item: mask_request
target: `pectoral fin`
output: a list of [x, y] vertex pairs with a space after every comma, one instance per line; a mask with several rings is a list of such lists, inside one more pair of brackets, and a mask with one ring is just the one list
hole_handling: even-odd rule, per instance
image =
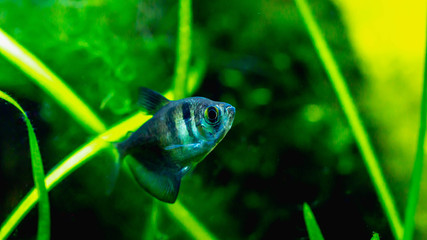
[[142, 164], [137, 161], [133, 158], [127, 158], [126, 160], [134, 176], [136, 181], [148, 192], [153, 196], [162, 201], [170, 203], [174, 203], [176, 201], [179, 190], [181, 179], [181, 175], [179, 172], [175, 172], [164, 170], [165, 169], [155, 171], [147, 168]]
[[[111, 155], [111, 161], [106, 168], [110, 168], [110, 173], [107, 178], [108, 178], [108, 180], [106, 190], [106, 195], [110, 195], [114, 189], [116, 184], [117, 179], [119, 174], [121, 164], [123, 157], [123, 153], [121, 152], [121, 148], [117, 147], [118, 143], [111, 143], [118, 148], [117, 149], [117, 151], [115, 150], [110, 151]], [[114, 148], [109, 148], [112, 149]]]

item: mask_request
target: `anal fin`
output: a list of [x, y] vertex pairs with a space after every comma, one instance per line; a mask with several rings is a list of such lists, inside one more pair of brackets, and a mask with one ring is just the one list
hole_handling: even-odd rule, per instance
[[181, 176], [179, 173], [169, 172], [163, 169], [164, 170], [155, 171], [147, 169], [144, 165], [140, 163], [132, 157], [126, 158], [126, 160], [136, 180], [139, 184], [142, 187], [153, 196], [158, 199], [165, 202], [172, 203], [176, 201], [179, 190], [181, 180]]

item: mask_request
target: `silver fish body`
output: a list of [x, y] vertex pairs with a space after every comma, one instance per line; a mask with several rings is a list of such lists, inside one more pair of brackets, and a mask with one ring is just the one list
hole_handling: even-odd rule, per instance
[[158, 93], [141, 87], [139, 104], [150, 114], [154, 116], [144, 124], [127, 139], [117, 145], [121, 159], [130, 154], [133, 158], [127, 158], [127, 162], [137, 182], [149, 193], [160, 200], [171, 203], [175, 202], [178, 194], [181, 178], [190, 171], [211, 152], [231, 128], [235, 114], [235, 108], [229, 104], [210, 100], [202, 97], [194, 97], [173, 101], [168, 100]]

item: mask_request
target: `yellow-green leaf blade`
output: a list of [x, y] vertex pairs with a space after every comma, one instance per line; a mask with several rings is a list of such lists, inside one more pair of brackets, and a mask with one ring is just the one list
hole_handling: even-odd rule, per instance
[[380, 240], [379, 234], [374, 232], [372, 237], [371, 240]]
[[201, 224], [197, 220], [179, 201], [178, 201], [173, 204], [163, 204], [166, 208], [174, 218], [176, 218], [184, 227], [191, 236], [195, 239], [199, 239], [214, 240], [216, 239], [214, 235], [212, 234]]
[[307, 28], [310, 37], [328, 76], [331, 83], [336, 93], [342, 109], [349, 123], [350, 128], [360, 151], [366, 167], [377, 194], [380, 202], [387, 217], [392, 231], [394, 235], [397, 239], [401, 239], [403, 235], [403, 227], [397, 209], [395, 202], [383, 175], [382, 171], [369, 139], [368, 134], [363, 124], [344, 78], [340, 71], [338, 66], [314, 17], [309, 6], [305, 0], [295, 0], [297, 8]]
[[6, 57], [10, 62], [14, 64], [26, 74], [38, 85], [54, 98], [58, 104], [62, 105], [65, 110], [83, 126], [92, 133], [100, 133], [104, 132], [106, 128], [105, 125], [85, 103], [55, 74], [35, 56], [17, 42], [14, 39], [1, 29], [0, 30], [0, 53]]
[[427, 126], [427, 60], [427, 50], [425, 49], [424, 75], [420, 108], [420, 124], [418, 136], [417, 147], [415, 159], [412, 172], [408, 198], [407, 205], [405, 210], [404, 227], [404, 231], [403, 240], [408, 240], [413, 239], [413, 234], [415, 226], [415, 216], [418, 203], [420, 189], [422, 178], [424, 151], [425, 138]]
[[[36, 136], [33, 128], [25, 112], [19, 104], [11, 97], [4, 92], [0, 91], [0, 98], [10, 103], [14, 106], [23, 114], [24, 118], [27, 128], [30, 147], [30, 151], [32, 168], [35, 185], [39, 198], [39, 217], [37, 237], [38, 240], [43, 240], [50, 239], [50, 214], [49, 201], [45, 183], [44, 180], [45, 176], [41, 156], [38, 145]], [[0, 232], [0, 240], [8, 237], [1, 232]]]
[[179, 3], [178, 35], [176, 51], [176, 58], [174, 78], [174, 92], [178, 99], [183, 98], [187, 95], [187, 82], [189, 65], [191, 54], [191, 33], [192, 35], [191, 26], [192, 13], [191, 8], [191, 0], [180, 0]]
[[303, 208], [303, 213], [305, 222], [309, 237], [310, 240], [324, 240], [323, 236], [318, 225], [313, 213], [312, 213], [311, 209], [307, 203], [304, 203]]

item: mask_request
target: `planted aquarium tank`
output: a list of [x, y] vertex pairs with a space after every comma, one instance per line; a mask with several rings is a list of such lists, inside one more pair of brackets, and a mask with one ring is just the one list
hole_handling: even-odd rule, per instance
[[352, 239], [427, 239], [427, 189], [423, 169], [427, 108], [425, 79], [426, 5], [425, 1], [344, 1], [296, 0], [292, 1], [230, 0], [202, 1], [180, 0], [0, 0], [0, 239]]

